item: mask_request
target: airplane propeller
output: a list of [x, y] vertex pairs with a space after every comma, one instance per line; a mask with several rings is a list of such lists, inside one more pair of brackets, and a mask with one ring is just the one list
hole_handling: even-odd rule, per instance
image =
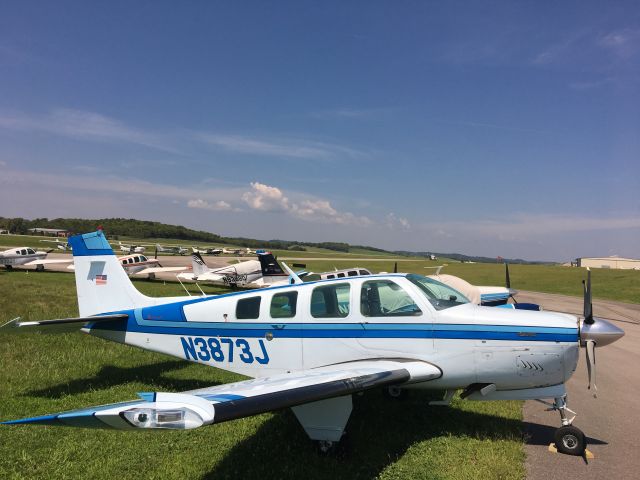
[[597, 346], [604, 346], [614, 342], [624, 335], [624, 331], [606, 320], [593, 317], [591, 278], [591, 271], [587, 269], [588, 274], [586, 284], [583, 279], [584, 293], [584, 307], [583, 311], [584, 317], [580, 326], [580, 345], [586, 347], [586, 357], [588, 376], [588, 389], [592, 389], [593, 385], [594, 397], [597, 397], [596, 374], [596, 358], [595, 351]]
[[395, 261], [393, 273], [398, 273], [398, 263], [396, 262]]
[[514, 295], [511, 291], [511, 285], [509, 269], [508, 263], [505, 260], [505, 285], [506, 287], [509, 291], [509, 298], [515, 303], [513, 304], [518, 304], [517, 300], [515, 299]]

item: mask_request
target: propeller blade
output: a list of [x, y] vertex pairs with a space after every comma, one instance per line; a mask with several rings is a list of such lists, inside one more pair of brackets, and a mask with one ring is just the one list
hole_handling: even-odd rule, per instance
[[596, 374], [596, 370], [595, 343], [592, 339], [586, 342], [586, 354], [588, 377], [588, 382], [589, 380], [588, 388], [590, 391], [593, 384], [594, 398], [597, 397]]
[[157, 259], [157, 256], [158, 252], [157, 247], [155, 248], [154, 259]]
[[591, 280], [591, 273], [590, 269], [586, 269], [588, 274], [586, 285], [583, 280], [584, 290], [584, 306], [583, 311], [585, 324], [593, 324], [594, 320], [592, 306]]
[[505, 262], [505, 273], [506, 277], [505, 284], [507, 289], [510, 289], [511, 287], [510, 276], [509, 272], [509, 268], [508, 263]]
[[398, 263], [396, 262], [395, 261], [393, 273], [398, 273]]

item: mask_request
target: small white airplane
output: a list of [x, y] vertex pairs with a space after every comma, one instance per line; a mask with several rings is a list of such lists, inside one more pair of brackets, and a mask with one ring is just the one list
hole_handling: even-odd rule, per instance
[[70, 250], [71, 247], [67, 241], [61, 241], [58, 239], [52, 240], [54, 239], [44, 239], [39, 241], [43, 242], [54, 243], [56, 244], [56, 248], [62, 251], [65, 251]]
[[196, 246], [192, 247], [192, 252], [194, 253], [198, 253], [202, 255], [215, 255], [215, 256], [219, 255], [223, 253], [223, 249], [216, 247], [194, 247]]
[[120, 251], [127, 254], [135, 254], [133, 253], [141, 254], [145, 252], [147, 246], [148, 247], [152, 245], [141, 245], [123, 244], [122, 242], [118, 242], [119, 248], [120, 246]]
[[[134, 275], [147, 275], [149, 279], [154, 279], [157, 273], [175, 272], [187, 270], [188, 266], [180, 267], [162, 267], [159, 260], [156, 258], [149, 258], [142, 254], [133, 254], [117, 257], [124, 270], [129, 276]], [[67, 268], [71, 270], [75, 270], [75, 264], [68, 267]]]
[[192, 272], [181, 273], [176, 277], [182, 279], [219, 285], [244, 288], [261, 288], [278, 284], [287, 284], [289, 276], [280, 267], [271, 253], [258, 254], [258, 260], [247, 260], [228, 266], [211, 269], [206, 264], [200, 253], [193, 253], [192, 258]]
[[248, 248], [233, 248], [231, 249], [223, 248], [221, 253], [225, 255], [248, 256], [257, 255], [255, 254], [260, 253], [264, 251], [262, 250], [258, 251], [254, 250], [250, 250], [252, 249]]
[[11, 270], [15, 266], [23, 266], [27, 267], [31, 266], [35, 266], [37, 271], [43, 271], [46, 264], [52, 264], [71, 263], [73, 258], [65, 259], [51, 259], [47, 260], [48, 251], [37, 251], [29, 247], [16, 247], [0, 252], [0, 265], [3, 265], [7, 270]]
[[184, 255], [188, 253], [188, 249], [180, 245], [166, 245], [164, 246], [160, 244], [156, 244], [156, 253], [163, 253], [175, 255]]
[[[460, 292], [473, 303], [485, 306], [500, 307], [505, 307], [526, 310], [540, 310], [541, 306], [536, 304], [517, 302], [515, 298], [519, 291], [511, 288], [509, 269], [508, 264], [505, 263], [505, 287], [495, 286], [476, 286], [459, 277], [452, 275], [439, 273], [445, 265], [437, 267], [435, 275], [429, 275], [429, 277], [446, 284]], [[513, 303], [508, 303], [509, 299], [513, 299]], [[424, 267], [427, 268], [435, 268], [433, 267]]]
[[586, 346], [590, 383], [595, 390], [595, 347], [604, 347], [625, 335], [621, 328], [592, 316], [590, 271], [585, 289], [584, 318], [559, 313], [490, 308], [470, 303], [461, 293], [436, 280], [414, 274], [367, 275], [304, 283], [285, 265], [292, 283], [283, 286], [204, 297], [150, 298], [137, 291], [121, 267], [102, 231], [71, 237], [80, 318], [22, 322], [16, 319], [8, 324], [14, 331], [80, 328], [84, 333], [246, 375], [254, 379], [178, 393], [158, 392], [139, 393], [137, 400], [3, 422], [7, 425], [35, 424], [130, 430], [167, 429], [190, 429], [290, 407], [310, 438], [325, 451], [341, 439], [352, 410], [352, 394], [380, 387], [398, 393], [405, 389], [445, 390], [444, 400], [434, 403], [447, 405], [459, 389], [468, 400], [553, 400], [548, 405], [560, 414], [561, 424], [554, 436], [558, 451], [581, 456], [585, 451], [586, 437], [576, 426], [567, 405], [565, 383], [575, 371], [581, 346]]

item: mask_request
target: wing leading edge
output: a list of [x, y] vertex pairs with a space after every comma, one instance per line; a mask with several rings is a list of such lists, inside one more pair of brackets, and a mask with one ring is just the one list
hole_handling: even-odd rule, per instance
[[141, 429], [191, 429], [205, 425], [224, 422], [271, 411], [336, 397], [348, 395], [374, 388], [432, 380], [441, 376], [440, 369], [426, 362], [394, 360], [366, 360], [358, 362], [351, 362], [292, 373], [239, 382], [180, 393], [165, 393], [161, 392], [141, 393], [138, 400], [4, 422], [0, 422], [5, 425], [38, 424], [94, 428], [109, 428], [130, 430]]

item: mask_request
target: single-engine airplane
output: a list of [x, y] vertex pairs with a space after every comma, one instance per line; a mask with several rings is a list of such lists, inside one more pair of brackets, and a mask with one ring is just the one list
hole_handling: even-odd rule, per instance
[[150, 245], [141, 245], [123, 244], [122, 242], [118, 242], [119, 247], [121, 252], [127, 254], [141, 254], [145, 252], [147, 247], [152, 246]]
[[179, 245], [166, 245], [164, 246], [160, 244], [156, 244], [156, 253], [162, 253], [176, 255], [184, 255], [188, 253], [188, 249], [186, 247]]
[[[518, 294], [517, 290], [511, 288], [509, 266], [505, 262], [505, 287], [495, 286], [480, 286], [474, 285], [459, 277], [453, 275], [440, 273], [444, 265], [437, 267], [424, 267], [427, 268], [436, 268], [436, 273], [429, 277], [446, 284], [462, 293], [473, 303], [485, 306], [498, 307], [505, 307], [526, 310], [541, 310], [541, 306], [537, 304], [517, 302], [514, 296]], [[514, 303], [508, 303], [511, 298]]]
[[592, 315], [590, 272], [585, 289], [585, 318], [559, 313], [490, 308], [472, 304], [459, 292], [438, 281], [417, 274], [393, 274], [358, 276], [304, 283], [285, 265], [291, 283], [283, 286], [204, 297], [149, 298], [136, 290], [120, 265], [102, 231], [71, 237], [80, 318], [10, 323], [17, 330], [80, 327], [83, 333], [247, 375], [254, 379], [178, 393], [142, 392], [137, 400], [3, 422], [7, 425], [36, 424], [131, 430], [166, 429], [190, 429], [290, 407], [310, 438], [324, 451], [340, 440], [352, 410], [352, 394], [375, 388], [446, 390], [442, 404], [448, 404], [458, 389], [469, 400], [552, 399], [551, 408], [559, 411], [562, 425], [555, 433], [556, 447], [562, 452], [578, 455], [585, 451], [585, 435], [572, 424], [566, 401], [565, 383], [576, 370], [580, 346], [586, 346], [591, 385], [595, 387], [594, 348], [606, 346], [625, 335], [621, 329]]
[[247, 260], [234, 264], [212, 269], [207, 266], [200, 253], [192, 253], [192, 272], [185, 272], [177, 275], [178, 279], [183, 279], [219, 285], [252, 289], [278, 285], [287, 284], [289, 276], [281, 268], [271, 253], [267, 252], [257, 255], [258, 260]]
[[54, 239], [44, 239], [39, 241], [43, 242], [54, 243], [55, 243], [57, 249], [64, 251], [70, 250], [71, 247], [67, 241], [61, 241], [58, 239], [52, 240]]
[[192, 248], [192, 252], [194, 253], [198, 253], [202, 255], [212, 255], [216, 256], [221, 254], [222, 252], [223, 254], [223, 249], [221, 248], [211, 246], [201, 247], [193, 246]]
[[29, 247], [16, 247], [0, 252], [0, 265], [4, 266], [7, 270], [11, 270], [15, 266], [35, 266], [37, 271], [43, 271], [46, 264], [54, 264], [69, 263], [73, 261], [71, 258], [67, 259], [45, 259], [50, 251], [37, 251]]

